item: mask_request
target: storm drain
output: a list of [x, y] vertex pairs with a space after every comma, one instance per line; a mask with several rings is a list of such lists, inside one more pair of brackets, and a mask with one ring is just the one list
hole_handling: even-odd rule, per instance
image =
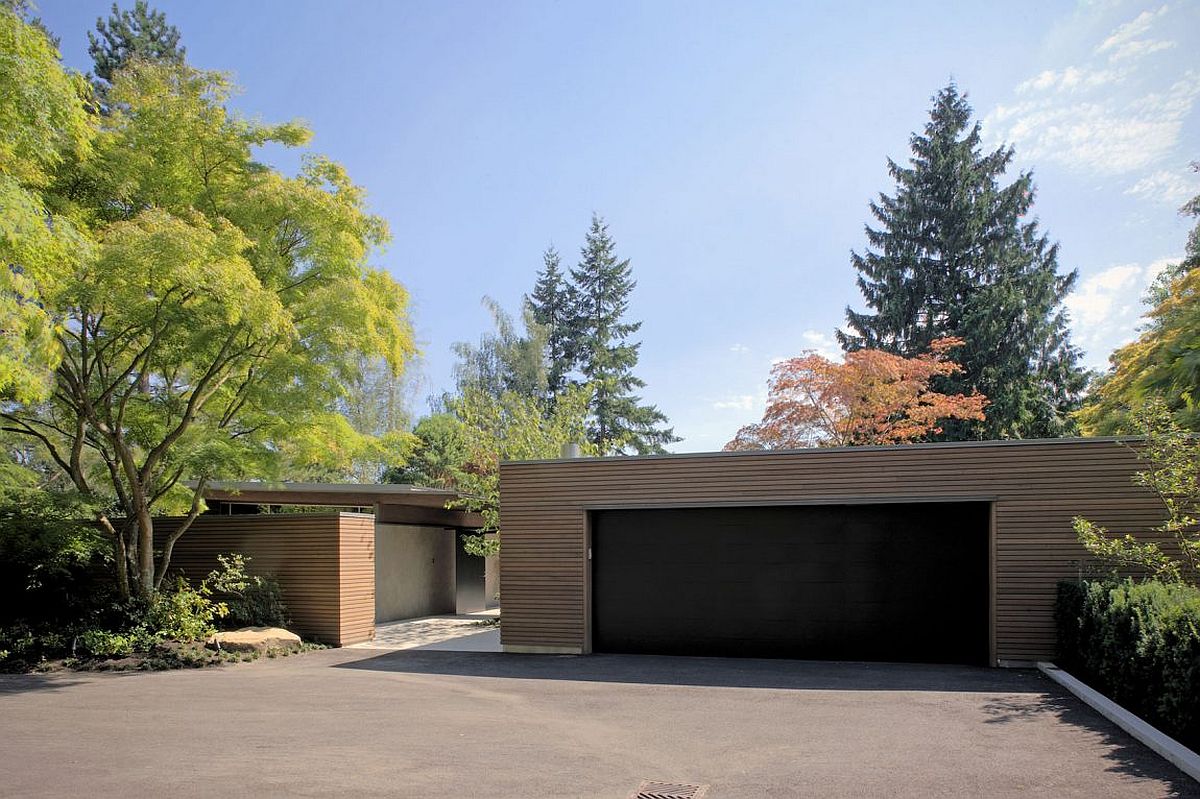
[[709, 785], [671, 783], [647, 780], [642, 782], [640, 786], [629, 795], [628, 799], [702, 799], [707, 793]]

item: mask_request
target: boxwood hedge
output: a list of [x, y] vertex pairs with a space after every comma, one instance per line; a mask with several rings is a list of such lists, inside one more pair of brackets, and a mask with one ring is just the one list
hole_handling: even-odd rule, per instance
[[1200, 748], [1200, 589], [1187, 584], [1126, 580], [1067, 581], [1059, 585], [1056, 612], [1059, 665], [1195, 750]]

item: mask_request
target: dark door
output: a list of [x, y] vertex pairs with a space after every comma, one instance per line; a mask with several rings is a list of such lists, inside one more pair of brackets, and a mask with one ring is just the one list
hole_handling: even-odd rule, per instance
[[916, 503], [910, 504], [594, 511], [592, 540], [593, 650], [599, 652], [644, 653], [986, 664], [988, 660], [988, 503]]

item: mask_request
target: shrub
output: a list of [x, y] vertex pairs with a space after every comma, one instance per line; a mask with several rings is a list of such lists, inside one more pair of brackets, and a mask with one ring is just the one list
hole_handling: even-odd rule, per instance
[[215, 631], [214, 621], [226, 615], [229, 608], [222, 602], [215, 602], [211, 600], [212, 590], [204, 580], [194, 589], [184, 578], [178, 577], [173, 591], [156, 594], [145, 621], [145, 627], [160, 639], [168, 639], [185, 642], [199, 640], [212, 635]]
[[79, 636], [79, 644], [86, 653], [100, 657], [130, 655], [134, 650], [133, 636], [94, 629], [86, 631]]
[[274, 577], [247, 574], [245, 568], [251, 558], [235, 553], [217, 556], [222, 567], [211, 572], [205, 582], [218, 595], [224, 599], [228, 612], [224, 617], [222, 626], [229, 628], [252, 626], [287, 626], [287, 613], [280, 585]]
[[81, 520], [91, 515], [91, 506], [76, 494], [55, 492], [20, 486], [2, 486], [0, 490], [0, 626], [52, 626], [75, 621], [106, 606], [114, 599], [108, 574], [112, 558], [112, 546], [99, 529]]
[[1056, 609], [1060, 664], [1125, 706], [1195, 748], [1200, 742], [1200, 589], [1184, 584], [1153, 581], [1137, 582], [1127, 579], [1060, 584]]

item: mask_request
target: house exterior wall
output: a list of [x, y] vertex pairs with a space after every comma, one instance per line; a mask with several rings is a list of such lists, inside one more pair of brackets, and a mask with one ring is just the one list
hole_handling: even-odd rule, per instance
[[1130, 482], [1140, 463], [1128, 445], [1110, 439], [1066, 439], [1046, 441], [992, 442], [778, 452], [724, 453], [507, 463], [500, 467], [503, 554], [500, 564], [504, 614], [501, 640], [507, 651], [590, 652], [589, 544], [588, 511], [598, 509], [881, 502], [984, 501], [992, 503], [990, 615], [991, 661], [1024, 661], [1053, 658], [1055, 646], [1053, 608], [1057, 581], [1077, 575], [1086, 556], [1072, 530], [1072, 518], [1079, 514], [1111, 529], [1158, 541], [1149, 528], [1161, 522], [1162, 508], [1155, 496]]
[[380, 523], [376, 527], [375, 594], [375, 621], [380, 622], [455, 612], [455, 532], [444, 528]]
[[[374, 636], [375, 601], [374, 596], [374, 519], [372, 515], [344, 513], [315, 513], [311, 514], [201, 515], [175, 544], [170, 570], [197, 582], [218, 566], [216, 555], [236, 552], [250, 557], [249, 573], [273, 575], [279, 580], [295, 631], [329, 644], [339, 646], [369, 640]], [[163, 517], [155, 519], [156, 541], [160, 542], [181, 523], [179, 518]]]

